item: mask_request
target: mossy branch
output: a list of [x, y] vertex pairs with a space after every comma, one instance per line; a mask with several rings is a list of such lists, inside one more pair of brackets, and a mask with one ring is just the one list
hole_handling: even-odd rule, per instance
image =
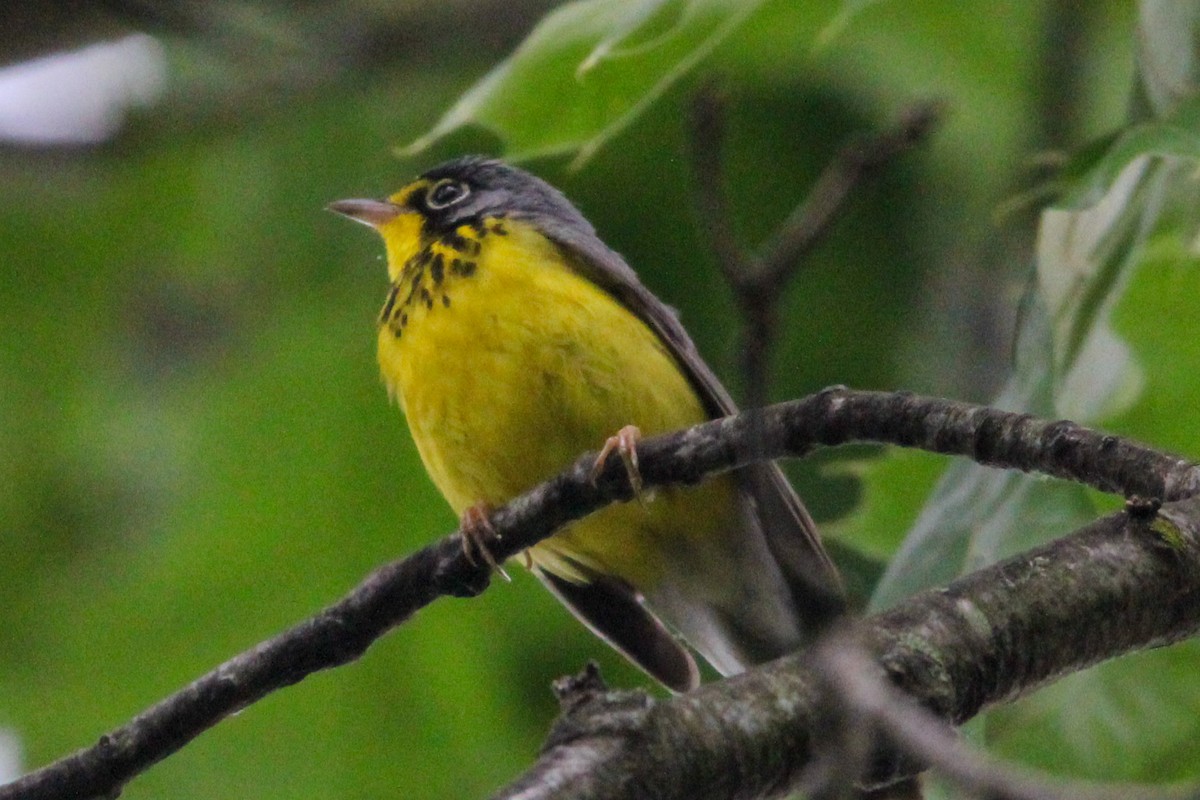
[[[1200, 498], [1164, 505], [1158, 517], [1132, 512], [1107, 516], [1066, 537], [960, 579], [943, 589], [927, 591], [852, 626], [852, 642], [871, 657], [866, 667], [849, 660], [855, 649], [835, 639], [746, 673], [667, 700], [656, 701], [641, 692], [606, 691], [593, 678], [565, 696], [564, 711], [538, 761], [522, 778], [493, 797], [497, 800], [624, 800], [631, 797], [685, 800], [777, 796], [800, 789], [813, 789], [823, 757], [832, 763], [846, 758], [831, 724], [829, 704], [840, 697], [854, 708], [860, 733], [874, 730], [862, 717], [876, 715], [886, 736], [866, 742], [864, 770], [849, 777], [873, 789], [914, 774], [935, 759], [959, 783], [990, 798], [1050, 799], [1195, 796], [1186, 792], [1162, 793], [1142, 787], [1091, 789], [1055, 786], [1004, 767], [980, 768], [943, 728], [919, 735], [877, 696], [888, 683], [945, 723], [959, 725], [990, 705], [1010, 700], [1051, 680], [1121, 654], [1178, 641], [1200, 632]], [[1170, 526], [1175, 534], [1169, 543], [1156, 531], [1156, 519]]]

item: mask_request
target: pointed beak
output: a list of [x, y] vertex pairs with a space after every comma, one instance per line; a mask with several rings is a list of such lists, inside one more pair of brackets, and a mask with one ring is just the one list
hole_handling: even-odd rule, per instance
[[371, 227], [378, 228], [399, 216], [405, 209], [401, 206], [384, 200], [364, 199], [347, 199], [333, 202], [326, 207], [329, 210]]

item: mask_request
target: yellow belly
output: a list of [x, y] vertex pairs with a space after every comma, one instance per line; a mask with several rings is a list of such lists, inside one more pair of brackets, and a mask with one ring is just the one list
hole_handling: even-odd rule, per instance
[[[379, 358], [383, 376], [406, 414], [414, 439], [430, 476], [457, 514], [477, 503], [500, 504], [565, 468], [583, 451], [597, 449], [623, 425], [635, 424], [647, 435], [679, 429], [707, 418], [698, 397], [656, 335], [614, 299], [564, 266], [555, 248], [526, 226], [508, 223], [509, 235], [488, 237], [474, 274], [445, 283], [449, 304], [414, 305], [401, 337], [384, 325], [379, 332]], [[635, 503], [604, 509], [530, 551], [535, 563], [567, 578], [581, 578], [564, 556], [589, 568], [626, 578], [643, 589], [655, 584], [669, 553], [703, 551], [734, 529], [733, 485], [726, 479], [692, 489], [662, 491], [648, 504]]]

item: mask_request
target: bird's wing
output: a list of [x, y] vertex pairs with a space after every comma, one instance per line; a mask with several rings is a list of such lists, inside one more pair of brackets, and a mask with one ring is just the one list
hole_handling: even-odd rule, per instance
[[625, 582], [617, 578], [588, 571], [586, 583], [575, 583], [536, 568], [535, 572], [545, 586], [595, 634], [654, 678], [675, 692], [687, 692], [699, 685], [699, 672], [692, 655], [642, 603], [641, 597]]
[[[829, 613], [828, 604], [841, 594], [840, 578], [819, 537], [815, 524], [778, 465], [771, 463], [762, 463], [737, 471], [743, 488], [755, 502], [755, 513], [771, 551], [782, 568], [798, 610], [806, 621], [823, 620]], [[724, 416], [737, 412], [736, 404], [699, 353], [673, 311], [639, 283], [623, 289], [618, 298], [659, 335], [685, 370], [712, 417]]]
[[[770, 550], [780, 565], [799, 613], [810, 622], [824, 619], [841, 604], [842, 589], [839, 575], [821, 542], [814, 522], [779, 467], [772, 463], [741, 469], [737, 474], [744, 489], [754, 501], [754, 510]], [[644, 286], [622, 257], [593, 235], [544, 221], [549, 237], [558, 243], [574, 269], [606, 290], [654, 330], [685, 371], [709, 414], [714, 418], [734, 413], [738, 410], [731, 396], [703, 359], [675, 313]]]

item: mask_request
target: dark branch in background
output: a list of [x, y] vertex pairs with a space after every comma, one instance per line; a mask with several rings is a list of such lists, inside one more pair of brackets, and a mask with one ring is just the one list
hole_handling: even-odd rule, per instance
[[[746, 405], [753, 409], [766, 405], [769, 395], [768, 379], [772, 351], [776, 343], [779, 308], [787, 282], [800, 271], [806, 259], [831, 229], [854, 188], [899, 156], [927, 138], [941, 111], [929, 102], [909, 109], [895, 129], [872, 137], [858, 137], [843, 145], [801, 202], [778, 227], [756, 257], [747, 253], [738, 241], [725, 191], [722, 151], [725, 123], [725, 101], [710, 81], [693, 99], [691, 133], [694, 194], [701, 224], [723, 276], [731, 288], [742, 319], [739, 353]], [[827, 700], [838, 708], [827, 732], [841, 743], [840, 753], [825, 762], [830, 766], [830, 779], [810, 795], [815, 800], [868, 800], [868, 796], [854, 791], [855, 748], [863, 744], [854, 708], [832, 695]], [[923, 796], [916, 778], [869, 795], [876, 800], [896, 800]], [[837, 619], [832, 616], [814, 628], [818, 634]], [[760, 474], [751, 474], [750, 480], [763, 480]]]
[[1045, 15], [1037, 62], [1036, 98], [1038, 107], [1035, 117], [1040, 126], [1038, 146], [1063, 153], [1077, 144], [1080, 137], [1081, 105], [1086, 81], [1090, 73], [1086, 61], [1088, 40], [1094, 33], [1098, 15], [1093, 4], [1085, 0], [1051, 0], [1041, 12]]
[[770, 355], [777, 337], [778, 305], [787, 282], [799, 271], [805, 259], [830, 231], [834, 220], [854, 190], [897, 158], [925, 140], [937, 122], [942, 108], [937, 103], [922, 103], [907, 110], [893, 129], [871, 136], [857, 136], [844, 145], [822, 172], [805, 198], [789, 215], [757, 255], [747, 254], [733, 231], [731, 210], [726, 199], [722, 155], [725, 102], [711, 85], [698, 92], [693, 103], [692, 132], [692, 169], [695, 176], [695, 195], [700, 221], [723, 275], [733, 291], [744, 325], [739, 351], [745, 386], [745, 405], [752, 408], [766, 405], [768, 394], [767, 380]]
[[[936, 762], [961, 783], [986, 790], [984, 797], [1028, 799], [1068, 796], [1032, 792], [1036, 784], [1014, 782], [1010, 775], [981, 773], [957, 751], [937, 752], [945, 740], [915, 734], [885, 715], [872, 694], [886, 681], [944, 724], [959, 725], [990, 704], [1007, 701], [1054, 679], [1124, 653], [1179, 641], [1200, 631], [1200, 497], [1165, 505], [1157, 517], [1132, 512], [1109, 515], [1066, 537], [960, 579], [945, 588], [917, 594], [888, 611], [854, 623], [851, 636], [870, 656], [866, 689], [856, 682], [863, 674], [842, 675], [841, 663], [813, 665], [847, 649], [834, 642], [822, 653], [799, 652], [737, 677], [702, 686], [692, 693], [656, 702], [639, 692], [604, 692], [594, 688], [571, 697], [538, 762], [522, 778], [494, 797], [527, 800], [615, 800], [646, 795], [665, 800], [691, 798], [775, 797], [791, 790], [811, 788], [812, 766], [820, 764], [829, 730], [826, 713], [830, 672], [855, 684], [841, 687], [844, 698], [865, 716], [877, 718], [889, 736], [871, 742], [872, 764], [861, 778], [867, 786], [882, 786]], [[1148, 789], [1123, 796], [1161, 797]], [[897, 757], [891, 743], [918, 759]]]
[[[1065, 422], [1050, 422], [963, 403], [911, 395], [853, 391], [837, 387], [810, 397], [703, 424], [687, 430], [642, 441], [639, 445], [640, 468], [645, 487], [695, 483], [706, 476], [765, 459], [803, 455], [817, 446], [866, 441], [889, 443], [968, 457], [990, 465], [1060, 476], [1123, 495], [1174, 500], [1200, 493], [1200, 469], [1127, 440], [1105, 435]], [[359, 657], [372, 642], [441, 595], [476, 595], [488, 585], [488, 569], [465, 559], [457, 533], [372, 573], [352, 593], [312, 618], [234, 658], [105, 736], [94, 745], [0, 788], [0, 800], [112, 796], [132, 778], [234, 712], [314, 672], [344, 664]], [[611, 458], [594, 485], [590, 480], [595, 454], [586, 454], [563, 473], [495, 511], [489, 520], [498, 535], [491, 552], [501, 561], [548, 537], [559, 527], [614, 501], [632, 499], [623, 464]], [[980, 701], [998, 696], [972, 673], [958, 675], [945, 690], [978, 691]], [[1019, 664], [1004, 692], [1018, 691], [1032, 676], [1026, 665]], [[687, 706], [691, 715], [707, 715], [702, 699]], [[1161, 607], [1166, 584], [1152, 584]], [[748, 675], [735, 685], [745, 686], [757, 679]], [[958, 712], [942, 715], [959, 722]], [[1181, 552], [1177, 566], [1188, 563]]]

